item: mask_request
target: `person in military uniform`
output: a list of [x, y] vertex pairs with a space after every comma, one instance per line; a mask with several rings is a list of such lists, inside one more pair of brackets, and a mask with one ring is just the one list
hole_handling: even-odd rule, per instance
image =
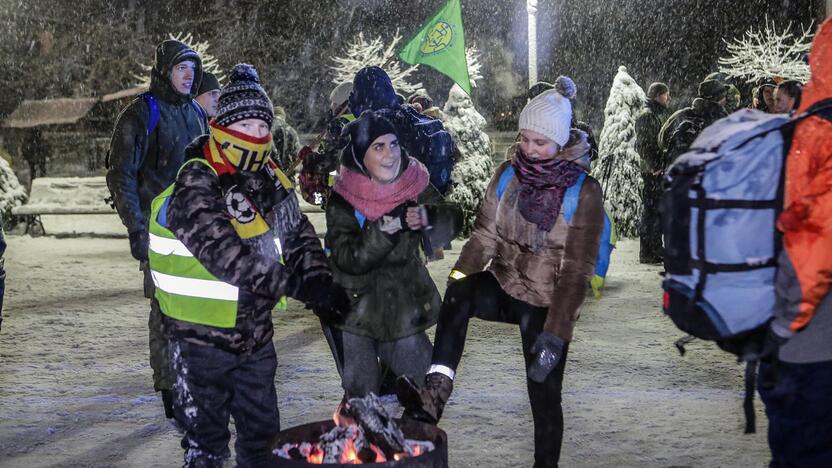
[[237, 467], [264, 466], [270, 458], [268, 440], [281, 429], [274, 381], [277, 363], [273, 339], [272, 310], [283, 295], [303, 301], [326, 322], [340, 322], [349, 307], [349, 299], [341, 287], [333, 283], [326, 258], [312, 226], [300, 209], [289, 181], [271, 158], [273, 107], [252, 66], [240, 63], [231, 71], [229, 84], [221, 92], [216, 119], [210, 125], [210, 133], [194, 141], [186, 150], [186, 161], [173, 184], [153, 201], [150, 222], [150, 266], [170, 345], [170, 366], [175, 377], [173, 406], [176, 417], [184, 429], [185, 466], [221, 466], [229, 456], [229, 416], [234, 416], [237, 438], [235, 446]]

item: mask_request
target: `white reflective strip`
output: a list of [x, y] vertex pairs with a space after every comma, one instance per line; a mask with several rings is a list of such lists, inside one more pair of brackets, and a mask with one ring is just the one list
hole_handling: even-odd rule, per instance
[[180, 295], [200, 298], [225, 300], [234, 301], [238, 300], [238, 288], [232, 285], [219, 281], [197, 279], [187, 278], [169, 275], [155, 271], [151, 271], [153, 280], [156, 287], [170, 294]]
[[431, 365], [426, 374], [437, 373], [442, 374], [453, 380], [455, 376], [455, 371], [447, 366], [441, 365]]
[[192, 253], [189, 251], [183, 243], [176, 239], [170, 239], [155, 235], [151, 233], [149, 235], [149, 248], [154, 252], [161, 255], [173, 255], [187, 257], [193, 257]]
[[275, 237], [274, 240], [275, 245], [277, 250], [278, 255], [282, 257], [282, 248], [281, 243], [279, 238]]

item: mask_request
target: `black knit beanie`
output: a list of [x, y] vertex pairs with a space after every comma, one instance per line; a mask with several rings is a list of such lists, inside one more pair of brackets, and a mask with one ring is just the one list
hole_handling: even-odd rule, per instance
[[219, 125], [226, 127], [238, 121], [248, 119], [259, 119], [265, 121], [271, 128], [274, 118], [274, 114], [272, 102], [260, 84], [256, 69], [251, 65], [243, 63], [235, 65], [231, 72], [228, 83], [222, 90], [218, 102], [216, 121]]
[[220, 90], [221, 87], [217, 78], [215, 75], [209, 72], [203, 72], [203, 76], [196, 94], [198, 96], [210, 91], [216, 90]]
[[349, 133], [350, 139], [350, 145], [346, 147], [342, 153], [341, 164], [349, 168], [355, 170], [367, 175], [367, 171], [364, 162], [365, 153], [370, 146], [378, 137], [388, 134], [397, 134], [395, 128], [391, 122], [377, 113], [372, 111], [365, 111], [359, 118], [349, 124], [344, 130]]

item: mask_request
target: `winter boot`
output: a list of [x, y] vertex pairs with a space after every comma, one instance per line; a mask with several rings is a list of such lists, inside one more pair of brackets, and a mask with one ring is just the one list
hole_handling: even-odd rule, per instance
[[173, 395], [171, 390], [160, 390], [166, 418], [170, 419], [174, 419], [173, 402]]
[[443, 374], [437, 373], [426, 374], [424, 386], [420, 388], [413, 380], [406, 376], [398, 377], [396, 390], [400, 402], [405, 408], [404, 416], [435, 425], [440, 419], [446, 403], [451, 395], [453, 387], [453, 381]]

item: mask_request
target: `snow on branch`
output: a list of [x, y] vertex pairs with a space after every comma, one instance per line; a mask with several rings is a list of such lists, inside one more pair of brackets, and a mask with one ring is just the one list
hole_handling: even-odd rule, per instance
[[422, 82], [410, 83], [411, 75], [418, 70], [418, 64], [402, 70], [400, 62], [395, 57], [398, 44], [402, 38], [397, 29], [395, 35], [389, 45], [385, 45], [380, 36], [368, 41], [361, 32], [347, 47], [343, 55], [330, 57], [336, 65], [329, 66], [335, 76], [333, 82], [337, 84], [348, 81], [352, 81], [356, 73], [365, 66], [374, 65], [381, 67], [387, 72], [395, 89], [405, 94], [411, 94], [423, 88]]
[[[175, 34], [169, 32], [168, 39], [176, 40], [185, 44], [196, 52], [201, 59], [203, 71], [212, 73], [216, 76], [221, 85], [225, 79], [225, 74], [219, 65], [217, 58], [208, 52], [210, 45], [208, 41], [196, 41], [191, 33], [186, 33], [180, 32]], [[132, 75], [138, 80], [137, 86], [149, 87], [150, 83], [150, 72], [153, 65], [139, 64], [143, 73]]]
[[791, 22], [781, 33], [777, 30], [773, 22], [769, 23], [767, 16], [764, 30], [755, 30], [752, 26], [743, 37], [736, 39], [732, 42], [726, 41], [729, 56], [719, 58], [720, 71], [731, 77], [743, 78], [750, 83], [772, 78], [792, 79], [804, 82], [808, 81], [810, 74], [809, 67], [803, 60], [803, 56], [810, 51], [812, 35], [812, 24], [803, 30], [799, 37], [791, 33]]
[[466, 58], [470, 82], [472, 88], [477, 87], [477, 81], [483, 78], [481, 71], [482, 65], [480, 62], [481, 54], [475, 44], [472, 45], [466, 48]]

